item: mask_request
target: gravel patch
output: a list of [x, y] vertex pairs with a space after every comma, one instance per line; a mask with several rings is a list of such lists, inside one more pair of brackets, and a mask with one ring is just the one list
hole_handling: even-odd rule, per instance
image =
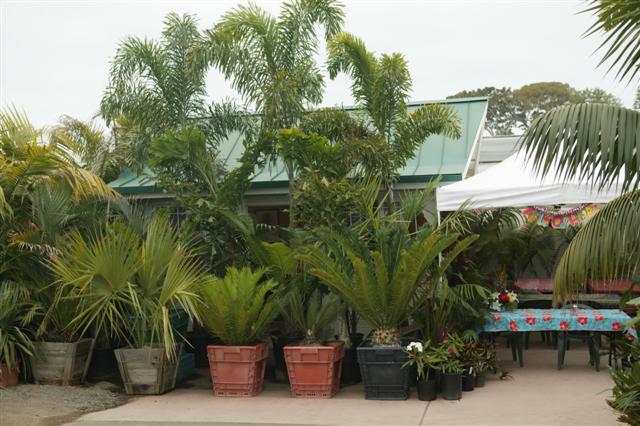
[[24, 384], [0, 390], [0, 425], [4, 426], [41, 425], [53, 426], [63, 424], [72, 420], [85, 413], [107, 409], [123, 404], [128, 400], [127, 396], [118, 392], [114, 392], [115, 388], [103, 382], [98, 386], [59, 386]]

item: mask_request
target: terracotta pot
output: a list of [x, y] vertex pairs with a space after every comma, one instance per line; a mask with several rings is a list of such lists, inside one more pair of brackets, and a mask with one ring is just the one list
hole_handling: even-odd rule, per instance
[[211, 345], [207, 346], [210, 370], [215, 396], [250, 397], [255, 396], [262, 391], [263, 385], [267, 354], [267, 343], [259, 343], [254, 346], [231, 346]]
[[291, 389], [292, 397], [311, 398], [331, 398], [338, 392], [340, 385], [341, 370], [344, 353], [344, 341], [330, 341], [322, 346], [304, 346], [299, 343], [284, 346], [284, 352]]
[[5, 363], [0, 363], [0, 387], [5, 387], [17, 385], [18, 381], [18, 374], [19, 372], [17, 368], [12, 368], [10, 371]]

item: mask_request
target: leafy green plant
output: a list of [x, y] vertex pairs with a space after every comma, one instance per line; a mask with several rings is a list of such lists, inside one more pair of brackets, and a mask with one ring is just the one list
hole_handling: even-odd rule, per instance
[[441, 363], [442, 373], [459, 374], [464, 372], [465, 366], [461, 359], [461, 353], [466, 343], [456, 334], [449, 334], [446, 339], [442, 341], [441, 346], [447, 358]]
[[416, 367], [418, 379], [430, 380], [429, 373], [433, 370], [438, 370], [441, 368], [441, 364], [447, 360], [448, 356], [445, 350], [440, 345], [432, 344], [430, 340], [427, 340], [423, 342], [412, 342], [406, 347], [405, 351], [407, 355], [407, 361], [403, 364], [403, 368], [414, 366]]
[[[20, 362], [33, 355], [34, 347], [32, 342], [35, 337], [35, 331], [31, 324], [38, 311], [38, 307], [29, 300], [29, 294], [26, 290], [8, 282], [0, 282], [0, 362], [6, 364], [9, 371], [20, 369]], [[22, 371], [26, 374], [26, 365], [23, 365]]]
[[[399, 326], [424, 303], [423, 286], [427, 277], [434, 283], [439, 282], [452, 260], [473, 241], [475, 237], [469, 237], [457, 242], [458, 234], [448, 234], [429, 226], [424, 226], [414, 233], [409, 230], [415, 215], [402, 208], [394, 214], [382, 218], [371, 211], [370, 218], [362, 222], [359, 233], [354, 229], [340, 233], [328, 231], [318, 237], [321, 243], [310, 247], [300, 257], [308, 267], [308, 271], [339, 293], [342, 297], [360, 316], [374, 327], [370, 338], [375, 346], [397, 346], [400, 342]], [[439, 253], [449, 250], [444, 258], [438, 263]]]
[[263, 335], [279, 311], [279, 303], [278, 284], [272, 280], [263, 280], [266, 269], [258, 269], [254, 271], [247, 267], [240, 269], [231, 266], [223, 278], [212, 277], [207, 285], [203, 286], [201, 290], [202, 297], [206, 308], [203, 312], [202, 320], [205, 325], [212, 333], [226, 344], [230, 346], [255, 344]]
[[157, 214], [149, 222], [142, 237], [121, 222], [107, 225], [101, 230], [86, 236], [77, 232], [70, 233], [61, 255], [52, 261], [51, 266], [59, 284], [58, 299], [60, 303], [71, 301], [75, 304], [74, 315], [67, 328], [81, 335], [91, 330], [96, 335], [106, 333], [113, 337], [124, 339], [133, 347], [140, 348], [156, 342], [163, 346], [170, 356], [175, 356], [176, 344], [183, 336], [177, 336], [171, 324], [171, 313], [178, 309], [199, 321], [202, 306], [198, 291], [206, 280], [206, 274], [191, 248], [180, 242], [176, 231], [171, 225], [165, 215]]
[[294, 289], [287, 294], [281, 304], [281, 312], [286, 320], [305, 336], [303, 343], [305, 345], [321, 345], [322, 341], [320, 337], [324, 329], [332, 322], [336, 320], [338, 313], [343, 307], [342, 302], [337, 295], [331, 293], [324, 296], [318, 289], [314, 291], [305, 299], [300, 290]]
[[640, 424], [640, 347], [636, 344], [630, 344], [630, 349], [634, 360], [630, 366], [619, 370], [614, 368], [610, 369], [610, 374], [614, 382], [613, 393], [613, 399], [607, 401], [610, 406], [620, 413], [618, 420], [631, 425], [635, 425]]

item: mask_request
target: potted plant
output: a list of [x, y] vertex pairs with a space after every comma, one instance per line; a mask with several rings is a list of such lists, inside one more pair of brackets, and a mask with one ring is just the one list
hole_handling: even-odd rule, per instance
[[305, 336], [303, 340], [283, 347], [292, 396], [307, 398], [331, 398], [338, 392], [340, 385], [341, 369], [345, 346], [344, 342], [335, 340], [323, 341], [320, 335], [325, 327], [335, 320], [342, 307], [342, 303], [336, 294], [323, 295], [316, 289], [305, 301], [300, 291], [294, 289], [287, 296], [282, 306], [282, 312], [287, 321]]
[[129, 346], [114, 350], [126, 392], [130, 394], [161, 394], [174, 387], [184, 336], [175, 330], [172, 322], [175, 312], [179, 311], [198, 320], [202, 306], [198, 290], [206, 282], [207, 276], [191, 249], [180, 242], [178, 234], [164, 214], [157, 214], [139, 231], [121, 222], [110, 223], [95, 234], [85, 236], [76, 231], [70, 234], [60, 256], [53, 260], [52, 268], [58, 279], [62, 295], [58, 300], [74, 303], [73, 317], [68, 328], [81, 334], [91, 331], [96, 335], [107, 334], [110, 338], [123, 340]]
[[440, 346], [434, 345], [428, 340], [424, 342], [411, 342], [405, 349], [407, 356], [407, 360], [403, 366], [404, 368], [409, 367], [416, 368], [417, 378], [418, 396], [420, 400], [427, 401], [431, 401], [437, 399], [437, 392], [436, 371], [440, 369], [441, 363], [445, 361], [447, 357], [443, 350]]
[[252, 270], [247, 267], [240, 269], [230, 267], [223, 278], [212, 278], [210, 283], [201, 290], [206, 308], [203, 313], [203, 322], [213, 335], [222, 341], [223, 345], [208, 345], [207, 349], [214, 392], [215, 396], [229, 396], [250, 397], [262, 392], [267, 354], [267, 344], [260, 340], [278, 312], [279, 300], [277, 283], [271, 280], [264, 280], [265, 269]]
[[475, 387], [484, 387], [486, 382], [486, 373], [489, 369], [496, 370], [497, 368], [497, 355], [495, 345], [495, 343], [490, 341], [480, 341], [476, 347], [477, 351], [476, 380]]
[[[33, 354], [34, 349], [32, 341], [34, 334], [30, 325], [38, 309], [28, 301], [28, 292], [22, 291], [15, 286], [8, 282], [3, 282], [0, 291], [0, 388], [18, 384], [19, 366]], [[26, 373], [25, 367], [22, 372]]]
[[[402, 367], [407, 360], [407, 355], [402, 346], [400, 328], [423, 303], [422, 291], [426, 273], [430, 273], [431, 282], [438, 283], [449, 264], [475, 237], [466, 238], [457, 243], [458, 236], [427, 225], [414, 232], [410, 230], [411, 220], [404, 222], [403, 217], [414, 218], [413, 214], [403, 208], [396, 214], [378, 218], [375, 213], [367, 224], [372, 226], [367, 231], [345, 230], [339, 233], [328, 231], [319, 236], [322, 244], [311, 246], [300, 256], [307, 265], [309, 273], [317, 277], [337, 292], [373, 329], [368, 338], [358, 348], [358, 357], [367, 399], [407, 399], [409, 390], [409, 370]], [[448, 250], [446, 256], [438, 263], [440, 253]]]
[[446, 354], [446, 359], [441, 363], [442, 391], [443, 398], [447, 400], [459, 400], [462, 395], [462, 374], [464, 371], [464, 366], [460, 359], [460, 348], [463, 343], [456, 335], [450, 335], [442, 342], [442, 346]]

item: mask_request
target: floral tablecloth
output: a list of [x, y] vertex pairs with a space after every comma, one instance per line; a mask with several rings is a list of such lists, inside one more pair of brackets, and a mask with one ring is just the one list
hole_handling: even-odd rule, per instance
[[625, 325], [630, 319], [629, 315], [620, 310], [614, 309], [517, 309], [512, 311], [496, 312], [490, 312], [487, 316], [481, 331], [488, 332], [510, 331], [515, 332], [542, 331], [585, 331], [618, 332], [624, 333], [631, 340], [638, 339], [637, 331], [632, 328], [626, 328]]

